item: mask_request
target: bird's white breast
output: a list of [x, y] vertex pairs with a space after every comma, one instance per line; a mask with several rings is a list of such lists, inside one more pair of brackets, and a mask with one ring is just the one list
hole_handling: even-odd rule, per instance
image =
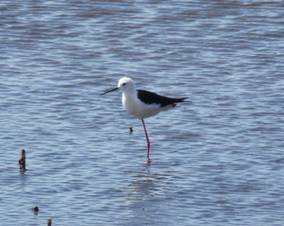
[[124, 93], [122, 95], [122, 103], [124, 108], [129, 114], [134, 116], [140, 119], [145, 118], [158, 114], [162, 109], [161, 109], [159, 104], [146, 104], [142, 102], [138, 99], [136, 94], [134, 95], [128, 95]]

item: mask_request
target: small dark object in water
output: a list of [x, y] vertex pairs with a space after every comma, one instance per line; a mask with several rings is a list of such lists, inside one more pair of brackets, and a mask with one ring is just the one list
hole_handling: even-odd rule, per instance
[[20, 169], [21, 171], [25, 171], [26, 169], [26, 158], [25, 151], [26, 150], [22, 149], [20, 154], [19, 163]]
[[37, 215], [39, 211], [39, 207], [37, 206], [36, 205], [33, 209], [35, 215]]
[[131, 127], [129, 127], [129, 133], [132, 134], [133, 132], [133, 128]]
[[52, 219], [50, 219], [52, 218], [48, 219], [48, 226], [52, 226]]

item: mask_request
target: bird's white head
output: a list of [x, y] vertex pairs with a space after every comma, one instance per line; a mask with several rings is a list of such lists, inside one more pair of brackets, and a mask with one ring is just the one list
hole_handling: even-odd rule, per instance
[[119, 79], [117, 87], [118, 88], [124, 92], [128, 92], [135, 91], [135, 86], [134, 82], [131, 78], [127, 77], [121, 77], [123, 78]]
[[117, 87], [114, 88], [107, 91], [102, 94], [103, 95], [107, 93], [112, 92], [119, 89], [123, 92], [126, 93], [131, 93], [136, 91], [135, 85], [133, 80], [131, 78], [127, 77], [122, 77], [118, 82]]

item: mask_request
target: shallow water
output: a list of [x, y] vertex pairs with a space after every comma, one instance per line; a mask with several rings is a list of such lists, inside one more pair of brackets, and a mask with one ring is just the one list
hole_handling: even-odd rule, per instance
[[[103, 1], [11, 1], [5, 0], [0, 2], [0, 141], [1, 145], [0, 160], [0, 225], [45, 225], [50, 216], [53, 220], [53, 225], [242, 225], [284, 225], [284, 194], [284, 138], [284, 80], [283, 76], [284, 66], [284, 5], [283, 1], [244, 0], [240, 1], [125, 1], [121, 0]], [[143, 130], [139, 121], [127, 115], [121, 107], [120, 94], [115, 93], [100, 97], [101, 92], [116, 85], [118, 79], [126, 75], [132, 77], [139, 87], [174, 97], [187, 96], [190, 101], [146, 121], [152, 142], [152, 165], [144, 165], [146, 154]], [[20, 174], [17, 162], [20, 149], [25, 147], [27, 154], [27, 170], [24, 175]], [[32, 211], [33, 206], [39, 206], [39, 213], [36, 217]], [[128, 134], [130, 125], [134, 130], [133, 134]]]

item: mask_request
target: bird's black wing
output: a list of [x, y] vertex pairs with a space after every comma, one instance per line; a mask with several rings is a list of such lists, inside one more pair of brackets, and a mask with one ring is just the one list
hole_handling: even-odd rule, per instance
[[147, 104], [159, 104], [163, 107], [169, 105], [179, 102], [181, 102], [187, 98], [171, 98], [159, 95], [153, 92], [148, 91], [144, 90], [137, 90], [138, 92], [138, 98], [143, 102]]

